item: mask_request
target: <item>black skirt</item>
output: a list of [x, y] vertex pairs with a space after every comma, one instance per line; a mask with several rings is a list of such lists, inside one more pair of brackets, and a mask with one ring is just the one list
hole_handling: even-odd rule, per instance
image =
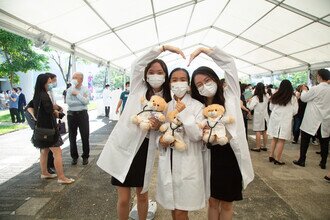
[[210, 150], [211, 150], [211, 175], [210, 179], [211, 197], [216, 199], [225, 201], [230, 202], [235, 201], [242, 200], [242, 176], [234, 153], [229, 143], [223, 146], [217, 145], [212, 146]]
[[111, 180], [112, 185], [116, 186], [129, 187], [143, 187], [144, 183], [144, 179], [146, 166], [148, 150], [149, 139], [145, 138], [138, 151], [133, 159], [133, 160], [125, 180], [122, 184], [119, 180], [115, 179], [117, 178], [112, 177]]

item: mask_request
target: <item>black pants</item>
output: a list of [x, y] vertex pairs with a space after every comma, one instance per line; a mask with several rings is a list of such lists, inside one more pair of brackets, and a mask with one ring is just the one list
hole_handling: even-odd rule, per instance
[[110, 107], [111, 106], [105, 106], [105, 116], [108, 117], [109, 117]]
[[20, 121], [18, 122], [25, 122], [25, 119], [24, 110], [23, 106], [22, 106], [18, 108], [18, 114], [20, 118]]
[[[20, 117], [18, 111], [18, 109], [16, 108], [10, 108], [10, 110], [9, 108], [10, 112], [12, 123], [19, 122], [20, 122]], [[16, 116], [16, 120], [15, 118]]]
[[71, 156], [73, 159], [77, 159], [79, 157], [78, 153], [76, 140], [77, 134], [77, 130], [79, 127], [80, 137], [81, 135], [82, 145], [83, 151], [82, 158], [88, 158], [89, 156], [90, 149], [89, 144], [89, 118], [87, 110], [82, 110], [84, 111], [68, 111], [67, 119], [68, 123], [69, 134], [70, 148], [70, 152]]
[[[321, 151], [321, 159], [320, 164], [325, 165], [327, 161], [328, 154], [329, 148], [329, 137], [325, 138], [322, 138], [320, 129], [321, 127], [321, 125], [317, 132], [316, 136], [318, 137], [320, 143]], [[309, 145], [310, 139], [314, 136], [302, 131], [301, 132], [301, 136], [300, 155], [299, 162], [305, 162], [306, 158], [306, 156]]]

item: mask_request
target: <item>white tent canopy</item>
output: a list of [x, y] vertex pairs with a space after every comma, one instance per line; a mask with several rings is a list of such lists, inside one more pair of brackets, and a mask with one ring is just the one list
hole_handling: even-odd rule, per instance
[[[203, 46], [211, 47], [217, 45], [235, 58], [239, 74], [246, 74], [250, 75], [312, 69], [330, 66], [330, 0], [177, 0], [39, 0], [0, 0], [0, 27], [7, 30], [35, 40], [41, 44], [45, 43], [98, 63], [113, 65], [127, 70], [135, 58], [153, 46], [168, 44], [180, 47], [187, 56], [198, 47]], [[166, 53], [161, 57], [170, 66], [182, 66], [188, 63], [177, 55]], [[216, 68], [205, 55], [197, 58], [212, 68]]]

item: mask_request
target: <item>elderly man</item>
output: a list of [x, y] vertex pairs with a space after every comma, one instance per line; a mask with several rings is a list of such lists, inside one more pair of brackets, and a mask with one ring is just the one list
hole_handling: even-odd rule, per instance
[[323, 169], [325, 169], [328, 155], [329, 144], [330, 128], [330, 85], [327, 83], [330, 79], [330, 74], [329, 70], [325, 69], [318, 70], [317, 77], [318, 85], [313, 87], [308, 91], [304, 85], [302, 88], [301, 101], [307, 102], [307, 104], [302, 123], [300, 128], [301, 132], [300, 156], [298, 160], [294, 160], [293, 163], [300, 166], [305, 167], [306, 154], [309, 146], [310, 138], [316, 134], [320, 141], [321, 153], [321, 160], [319, 166]]
[[79, 155], [78, 155], [76, 139], [77, 135], [77, 130], [79, 127], [80, 135], [81, 135], [83, 152], [82, 156], [83, 160], [82, 164], [87, 166], [88, 162], [89, 154], [90, 150], [89, 145], [89, 118], [87, 108], [89, 101], [89, 92], [86, 86], [82, 86], [83, 78], [83, 73], [77, 72], [73, 74], [71, 83], [72, 85], [67, 91], [66, 98], [66, 102], [68, 106], [67, 119], [68, 123], [70, 146], [70, 151], [72, 159], [72, 165], [76, 165]]

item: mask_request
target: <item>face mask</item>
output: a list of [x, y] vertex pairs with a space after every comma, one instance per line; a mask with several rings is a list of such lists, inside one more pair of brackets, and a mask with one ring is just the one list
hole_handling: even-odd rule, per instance
[[171, 83], [171, 89], [175, 96], [179, 98], [182, 98], [186, 93], [188, 89], [188, 83], [186, 82], [175, 82]]
[[48, 92], [49, 90], [50, 92], [53, 88], [53, 84], [51, 83], [47, 85]]
[[147, 75], [147, 81], [151, 86], [151, 87], [155, 89], [160, 88], [165, 81], [165, 75], [162, 75], [155, 74], [151, 75]]
[[201, 95], [207, 97], [213, 97], [215, 94], [217, 90], [217, 85], [214, 81], [210, 81], [212, 82], [209, 82], [205, 84], [199, 88], [198, 89], [198, 90], [200, 94]]
[[55, 83], [52, 83], [52, 87], [55, 88], [57, 87], [57, 82], [53, 82]]
[[71, 84], [75, 87], [78, 83], [76, 79], [72, 79], [71, 82]]

